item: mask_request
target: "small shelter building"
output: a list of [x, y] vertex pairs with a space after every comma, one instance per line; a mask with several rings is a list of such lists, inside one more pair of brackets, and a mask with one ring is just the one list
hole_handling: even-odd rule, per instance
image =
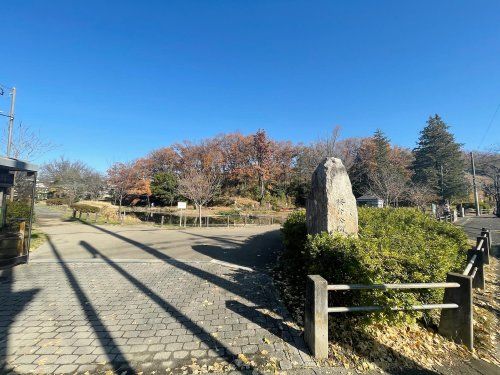
[[374, 207], [383, 208], [384, 204], [384, 200], [374, 195], [366, 194], [356, 199], [358, 206], [363, 206]]
[[10, 158], [0, 157], [0, 268], [12, 266], [27, 262], [29, 257], [30, 242], [36, 192], [36, 180], [38, 168], [33, 164], [15, 159]]

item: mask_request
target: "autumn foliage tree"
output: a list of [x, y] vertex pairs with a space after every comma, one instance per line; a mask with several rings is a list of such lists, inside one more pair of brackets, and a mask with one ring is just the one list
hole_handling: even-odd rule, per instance
[[122, 203], [125, 196], [135, 189], [137, 183], [136, 174], [133, 167], [133, 163], [126, 163], [116, 162], [108, 169], [107, 174], [107, 180], [115, 199], [119, 205], [119, 210], [120, 216], [122, 209]]

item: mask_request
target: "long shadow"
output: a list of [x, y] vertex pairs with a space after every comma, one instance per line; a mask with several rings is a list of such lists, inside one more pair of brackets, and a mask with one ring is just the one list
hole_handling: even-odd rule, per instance
[[155, 292], [125, 270], [90, 244], [84, 241], [80, 241], [80, 245], [95, 257], [99, 257], [126, 279], [135, 286], [146, 296], [154, 302], [162, 309], [174, 318], [199, 339], [212, 349], [212, 348], [218, 352], [220, 356], [225, 357], [228, 361], [233, 361], [237, 358], [237, 354], [228, 349], [224, 344], [195, 322], [184, 314], [174, 306], [165, 300]]
[[[251, 299], [253, 296], [242, 293], [242, 289], [240, 284], [228, 280], [211, 273], [195, 267], [189, 264], [177, 260], [156, 249], [137, 241], [95, 225], [86, 223], [99, 230], [124, 241], [167, 263], [172, 265], [182, 270], [197, 276], [211, 282], [227, 291], [247, 299]], [[246, 274], [241, 276], [243, 279], [247, 276]]]
[[0, 374], [9, 373], [14, 370], [7, 364], [7, 351], [9, 343], [9, 336], [10, 326], [15, 322], [15, 318], [34, 298], [41, 289], [33, 289], [28, 291], [16, 292], [12, 291], [13, 279], [13, 268], [8, 268], [6, 269], [0, 270]]
[[60, 254], [49, 237], [48, 236], [47, 240], [54, 254], [60, 263], [67, 278], [77, 298], [86, 317], [97, 337], [113, 369], [116, 373], [120, 373], [124, 371], [136, 374], [136, 372], [123, 354], [100, 318], [97, 312], [90, 302], [90, 300], [82, 289], [73, 273], [68, 266], [63, 260]]
[[264, 306], [248, 306], [238, 301], [232, 300], [230, 301], [226, 301], [226, 307], [230, 310], [265, 329], [277, 337], [282, 339], [302, 351], [307, 353], [308, 350], [303, 340], [300, 338], [302, 333], [301, 331], [288, 326], [288, 332], [282, 329], [285, 323], [283, 319], [263, 313], [259, 309], [268, 309]]
[[[167, 255], [151, 247], [98, 226], [94, 226], [95, 228], [125, 241], [170, 264], [189, 273], [204, 279], [234, 294], [251, 301], [258, 305], [263, 301], [256, 298], [253, 298], [253, 294], [247, 294], [242, 292], [242, 287], [239, 283], [235, 283], [211, 273], [174, 259]], [[298, 344], [294, 342], [290, 343], [299, 350], [309, 354], [309, 352], [304, 345]], [[236, 276], [242, 281], [243, 283], [248, 274], [243, 273]], [[202, 247], [196, 246], [192, 247], [196, 250]], [[247, 248], [251, 249], [252, 245], [248, 244]]]
[[[101, 227], [86, 223], [86, 224], [120, 239], [135, 246], [160, 259], [180, 269], [202, 278], [213, 283], [218, 286], [234, 294], [242, 297], [258, 305], [262, 301], [253, 300], [251, 296], [243, 294], [240, 285], [222, 278], [218, 276], [174, 259], [167, 255], [151, 247]], [[400, 357], [405, 358], [410, 365], [403, 370], [394, 370], [388, 369], [387, 372], [397, 374], [405, 373], [410, 374], [436, 374], [435, 372], [424, 369], [414, 361], [399, 354], [387, 346], [386, 348], [389, 352]], [[293, 346], [302, 351], [305, 347], [301, 339], [297, 339], [298, 343]], [[363, 336], [366, 342], [374, 341], [370, 336]], [[362, 357], [365, 355], [362, 353], [357, 353]], [[218, 237], [213, 237], [210, 239], [215, 239]], [[305, 353], [309, 352], [306, 348]], [[202, 235], [197, 235], [202, 237]]]
[[[268, 272], [272, 270], [276, 264], [280, 249], [282, 248], [280, 235], [277, 230], [267, 232], [257, 236], [253, 236], [249, 241], [238, 244], [231, 248], [224, 248], [220, 246], [212, 245], [192, 245], [191, 248], [197, 252], [214, 259], [260, 270]], [[207, 238], [219, 241], [224, 241], [217, 237], [205, 237]]]

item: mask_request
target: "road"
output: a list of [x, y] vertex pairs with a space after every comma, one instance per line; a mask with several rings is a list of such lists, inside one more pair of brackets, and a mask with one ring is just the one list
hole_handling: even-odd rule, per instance
[[48, 241], [31, 255], [29, 264], [0, 272], [0, 374], [12, 370], [16, 373], [104, 373], [107, 369], [119, 374], [146, 373], [184, 372], [187, 367], [200, 372], [230, 370], [236, 364], [251, 371], [302, 369], [313, 363], [297, 328], [289, 322], [289, 315], [276, 296], [270, 276], [266, 273], [281, 248], [278, 227], [204, 228], [185, 230], [164, 230], [144, 225], [126, 226], [98, 226], [64, 221], [56, 211], [45, 208], [37, 210], [41, 228], [48, 236]]

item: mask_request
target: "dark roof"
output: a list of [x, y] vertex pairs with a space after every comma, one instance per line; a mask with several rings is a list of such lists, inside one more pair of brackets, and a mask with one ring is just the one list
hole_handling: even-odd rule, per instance
[[35, 165], [25, 161], [22, 161], [17, 159], [2, 157], [0, 157], [0, 168], [5, 169], [7, 169], [13, 171], [18, 171], [37, 172], [39, 167]]

